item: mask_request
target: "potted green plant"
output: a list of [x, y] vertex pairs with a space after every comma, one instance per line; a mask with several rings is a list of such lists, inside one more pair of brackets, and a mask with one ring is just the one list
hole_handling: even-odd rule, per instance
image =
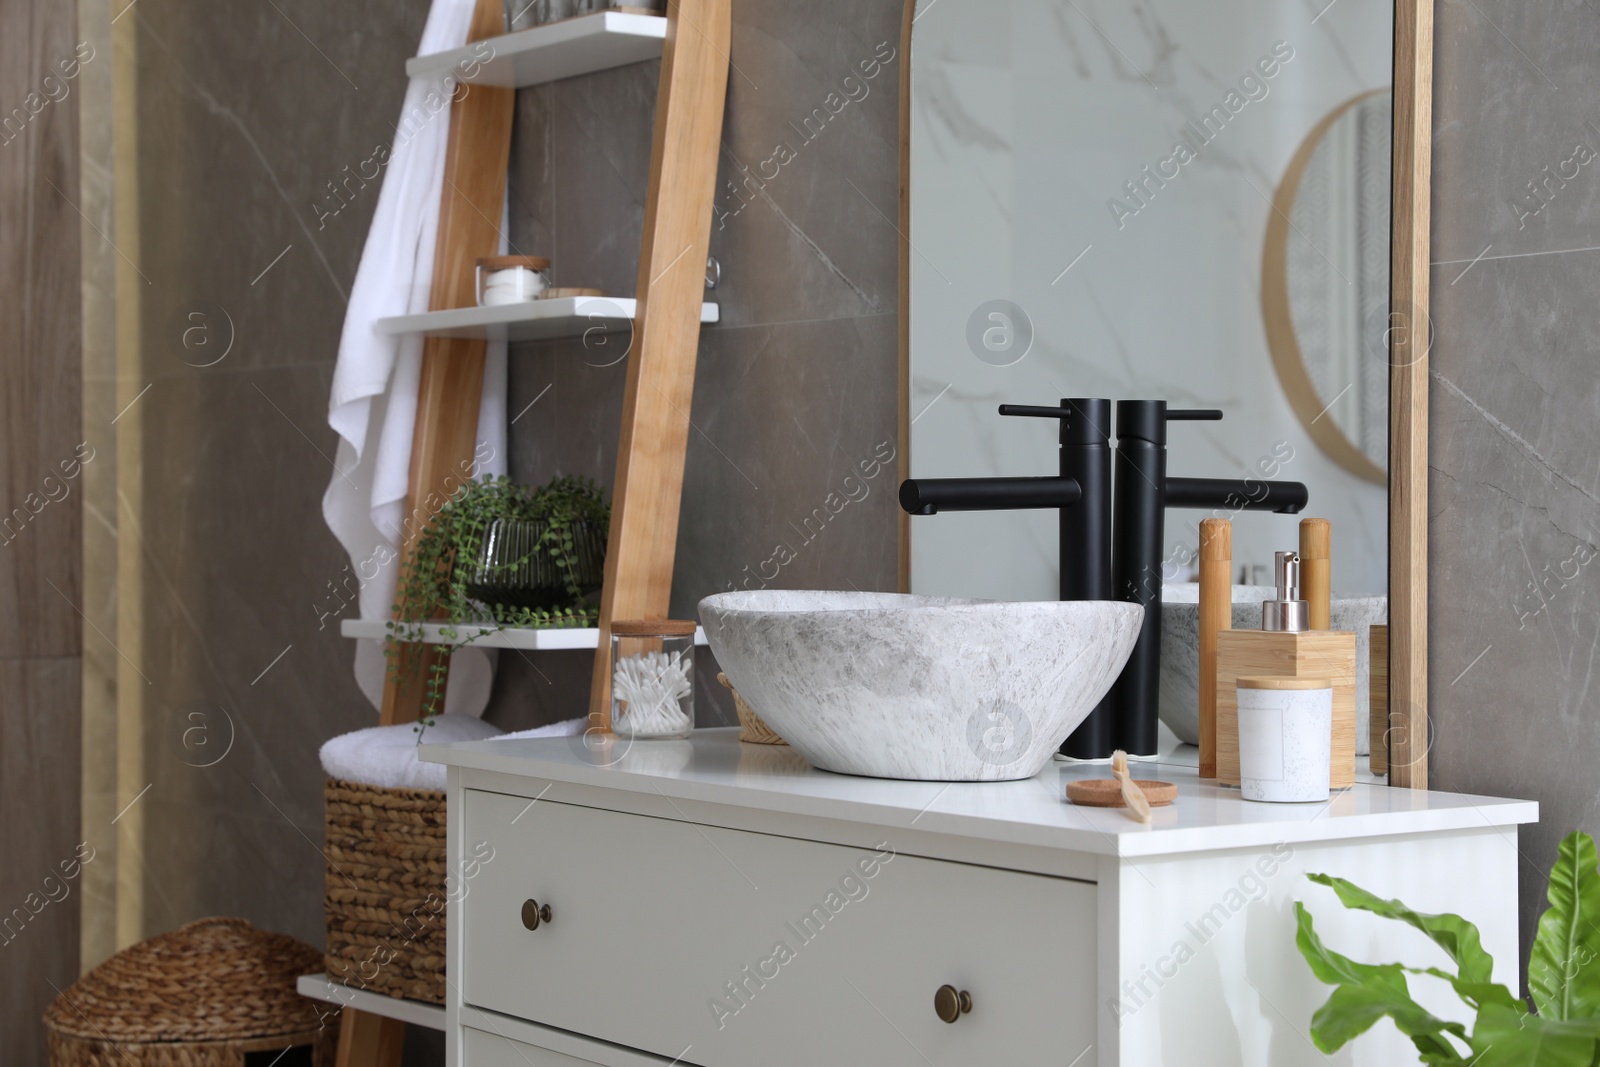
[[[1297, 901], [1297, 946], [1318, 979], [1335, 987], [1328, 1001], [1313, 1015], [1310, 1036], [1321, 1052], [1332, 1053], [1387, 1016], [1415, 1044], [1422, 1064], [1435, 1067], [1600, 1067], [1600, 856], [1590, 835], [1575, 831], [1561, 843], [1548, 888], [1549, 907], [1540, 920], [1528, 964], [1528, 984], [1532, 1007], [1492, 980], [1493, 957], [1482, 948], [1478, 928], [1459, 915], [1418, 913], [1398, 900], [1383, 900], [1345, 880], [1322, 874], [1308, 874], [1309, 879], [1332, 888], [1346, 907], [1365, 911], [1415, 927], [1446, 952], [1455, 965], [1455, 974], [1439, 968], [1359, 963], [1328, 948], [1316, 934], [1310, 912]], [[1406, 976], [1432, 976], [1446, 981], [1475, 1015], [1473, 1028], [1435, 1016], [1411, 998]]]
[[503, 476], [464, 483], [428, 521], [399, 577], [389, 633], [390, 670], [397, 672], [418, 659], [400, 655], [400, 645], [421, 640], [425, 623], [440, 623], [444, 655], [430, 665], [422, 725], [429, 725], [443, 703], [449, 653], [504, 628], [560, 628], [595, 626], [610, 509], [605, 492], [590, 480], [566, 475], [538, 488], [522, 486]]

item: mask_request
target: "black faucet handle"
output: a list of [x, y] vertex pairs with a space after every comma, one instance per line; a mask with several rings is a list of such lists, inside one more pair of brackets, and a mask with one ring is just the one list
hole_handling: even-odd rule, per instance
[[1117, 403], [1117, 434], [1119, 439], [1142, 440], [1159, 447], [1165, 447], [1167, 442], [1167, 425], [1174, 421], [1216, 421], [1223, 418], [1223, 411], [1215, 409], [1169, 409], [1165, 401], [1155, 400], [1124, 400]]
[[1056, 407], [1010, 404], [1001, 404], [998, 409], [1000, 415], [1007, 416], [1067, 419], [1074, 413], [1072, 409], [1064, 406]]
[[1066, 398], [1056, 407], [1031, 405], [1001, 404], [998, 409], [1000, 415], [1005, 416], [1059, 419], [1061, 424], [1061, 445], [1109, 446], [1111, 431], [1111, 404], [1109, 400], [1096, 398]]

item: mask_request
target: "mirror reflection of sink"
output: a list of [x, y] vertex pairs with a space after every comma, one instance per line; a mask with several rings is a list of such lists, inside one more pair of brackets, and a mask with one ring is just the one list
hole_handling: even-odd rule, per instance
[[1119, 602], [1001, 602], [881, 593], [759, 590], [717, 594], [700, 601], [701, 620], [718, 663], [750, 706], [813, 766], [841, 773], [899, 779], [946, 781], [994, 781], [1035, 775], [1111, 687], [1131, 653], [1143, 615], [1142, 606]]
[[[1160, 661], [1159, 717], [1182, 742], [1193, 745], [1198, 743], [1199, 658], [1198, 653], [1198, 583], [1163, 583]], [[1331, 629], [1357, 633], [1356, 735], [1357, 755], [1369, 753], [1370, 626], [1387, 622], [1387, 597], [1382, 595], [1332, 597], [1330, 604]], [[1276, 596], [1274, 586], [1234, 585], [1232, 623], [1233, 629], [1260, 629], [1262, 602]]]

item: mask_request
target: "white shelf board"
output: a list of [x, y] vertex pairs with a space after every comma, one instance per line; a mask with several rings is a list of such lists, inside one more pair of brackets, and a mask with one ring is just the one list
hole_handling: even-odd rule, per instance
[[[595, 628], [547, 629], [524, 629], [508, 628], [496, 630], [486, 627], [460, 625], [452, 627], [458, 634], [457, 641], [474, 633], [484, 634], [472, 642], [474, 648], [504, 648], [539, 651], [598, 648], [599, 630]], [[341, 635], [347, 638], [383, 640], [389, 638], [388, 623], [382, 620], [360, 620], [346, 619], [341, 622]], [[423, 624], [422, 643], [433, 644], [449, 643], [451, 639], [442, 636], [443, 624]], [[696, 627], [695, 644], [706, 647], [707, 642], [703, 629]]]
[[297, 980], [297, 990], [300, 995], [326, 1003], [349, 1007], [380, 1016], [398, 1019], [408, 1023], [441, 1031], [446, 1030], [446, 1012], [443, 1006], [412, 1000], [402, 999], [352, 987], [328, 978], [325, 973], [300, 976]]
[[[376, 332], [386, 335], [417, 334], [516, 342], [587, 336], [598, 333], [631, 332], [638, 307], [634, 298], [588, 297], [564, 297], [493, 306], [470, 307], [383, 318], [376, 321]], [[701, 323], [717, 323], [721, 311], [716, 303], [702, 303]]]
[[607, 10], [492, 38], [452, 50], [409, 58], [405, 72], [411, 77], [452, 72], [460, 82], [505, 87], [526, 87], [661, 57], [668, 23], [664, 16]]

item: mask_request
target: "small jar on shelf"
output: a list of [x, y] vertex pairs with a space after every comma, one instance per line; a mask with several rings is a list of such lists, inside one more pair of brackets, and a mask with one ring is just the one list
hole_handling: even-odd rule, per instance
[[543, 257], [509, 255], [479, 257], [475, 264], [477, 302], [481, 306], [495, 306], [537, 300], [547, 291], [550, 261]]
[[665, 0], [505, 0], [505, 10], [508, 31], [522, 30], [588, 14], [610, 10], [631, 10], [644, 13], [665, 14]]
[[616, 736], [642, 740], [666, 740], [687, 738], [692, 733], [694, 722], [693, 681], [695, 622], [675, 620], [630, 620], [611, 623], [612, 682], [611, 727]]

